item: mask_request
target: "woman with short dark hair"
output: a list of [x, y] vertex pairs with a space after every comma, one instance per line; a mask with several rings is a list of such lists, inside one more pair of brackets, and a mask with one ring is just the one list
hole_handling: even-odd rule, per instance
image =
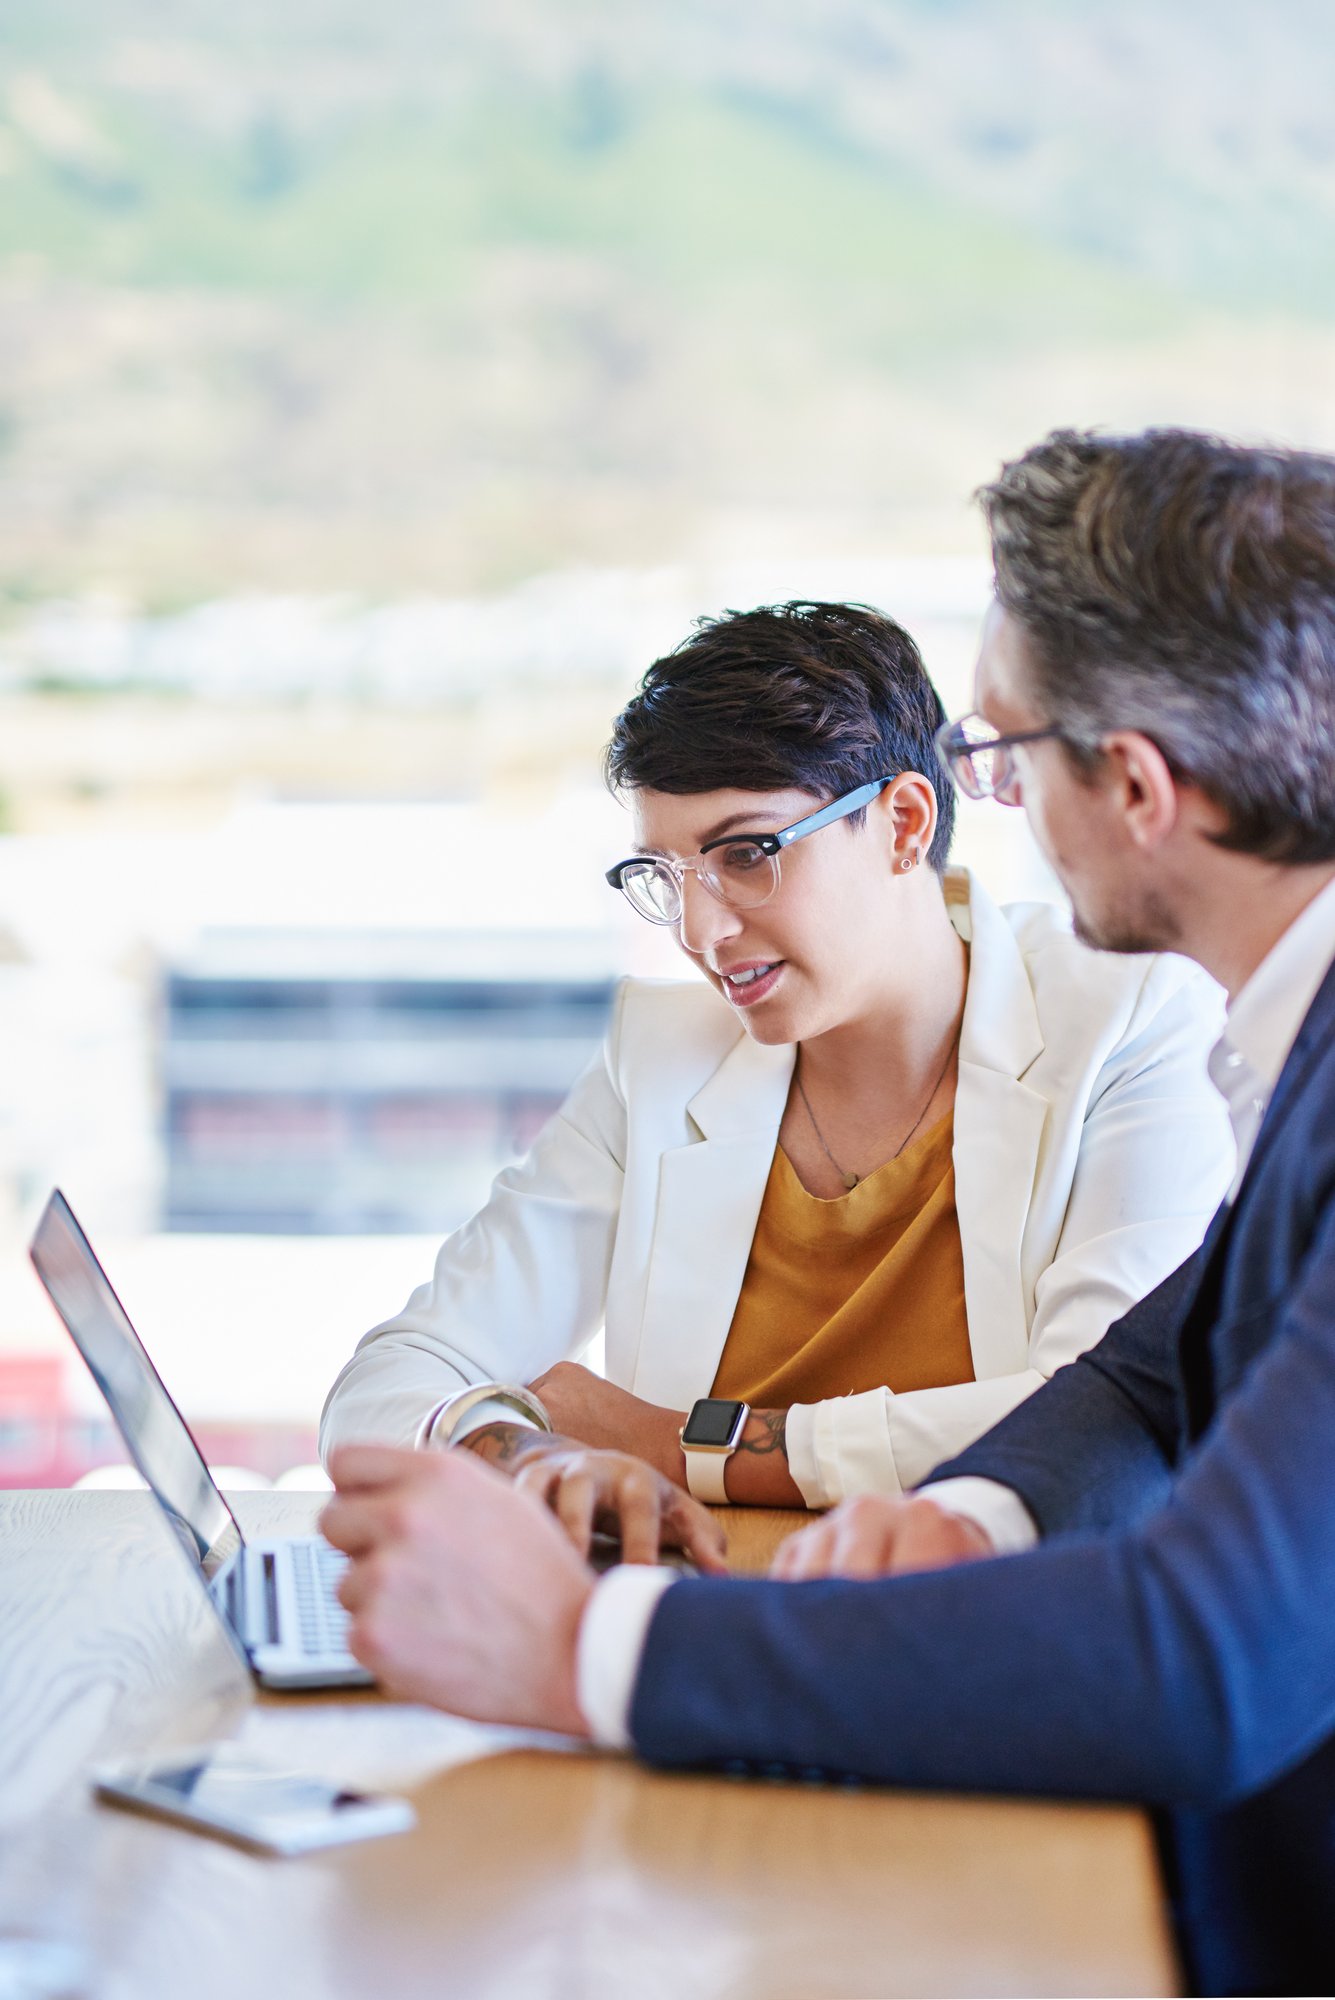
[[[623, 983], [604, 1049], [524, 1161], [500, 1174], [485, 1208], [442, 1246], [432, 1281], [362, 1343], [325, 1406], [322, 1447], [353, 1438], [464, 1444], [513, 1471], [554, 1505], [583, 1544], [593, 1523], [620, 1524], [628, 1553], [651, 1554], [660, 1530], [710, 1561], [710, 1532], [681, 1489], [706, 1499], [821, 1507], [858, 1492], [908, 1489], [998, 1420], [1189, 1254], [1229, 1180], [1232, 1146], [1204, 1062], [1221, 1018], [1215, 989], [1178, 959], [1109, 957], [1078, 944], [1061, 912], [1038, 903], [1002, 910], [963, 872], [947, 870], [954, 793], [933, 749], [944, 714], [912, 640], [894, 621], [859, 605], [795, 603], [709, 619], [652, 668], [615, 725], [605, 769], [632, 812], [635, 850], [607, 875], [645, 919], [669, 928], [703, 980]], [[575, 1359], [605, 1322], [607, 1379]]]

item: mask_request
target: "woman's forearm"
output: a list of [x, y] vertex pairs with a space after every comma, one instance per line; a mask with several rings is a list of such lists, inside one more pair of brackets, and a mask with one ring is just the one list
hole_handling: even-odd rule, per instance
[[802, 1508], [805, 1501], [789, 1470], [786, 1446], [787, 1409], [751, 1411], [737, 1447], [729, 1458], [725, 1472], [725, 1486], [730, 1504]]
[[530, 1425], [502, 1420], [482, 1425], [460, 1442], [460, 1448], [469, 1450], [498, 1469], [512, 1475], [522, 1463], [554, 1447], [567, 1448], [572, 1441], [538, 1429]]
[[[785, 1436], [787, 1410], [751, 1411], [739, 1444], [729, 1459], [724, 1479], [730, 1504], [801, 1508], [806, 1504], [789, 1471]], [[577, 1439], [538, 1431], [523, 1425], [501, 1421], [482, 1426], [466, 1438], [461, 1445], [504, 1472], [512, 1473], [523, 1463], [553, 1448], [567, 1449]], [[628, 1438], [612, 1447], [636, 1452], [683, 1488], [686, 1483], [684, 1459], [677, 1434], [685, 1416], [671, 1413], [671, 1438], [665, 1432], [659, 1449], [646, 1449], [647, 1437]]]

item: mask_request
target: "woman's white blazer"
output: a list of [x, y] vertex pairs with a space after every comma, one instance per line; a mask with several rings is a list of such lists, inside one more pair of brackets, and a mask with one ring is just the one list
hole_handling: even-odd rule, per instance
[[[971, 947], [954, 1116], [954, 1163], [974, 1382], [897, 1394], [880, 1389], [793, 1408], [786, 1431], [791, 1471], [809, 1506], [914, 1486], [1075, 1357], [1195, 1248], [1232, 1175], [1233, 1145], [1223, 1105], [1204, 1068], [1223, 1016], [1218, 989], [1184, 959], [1100, 954], [1076, 942], [1062, 913], [1042, 903], [998, 908], [975, 881], [959, 873], [946, 879], [952, 919]], [[453, 1388], [483, 1380], [528, 1382], [561, 1358], [578, 1357], [605, 1324], [607, 1376], [648, 1402], [682, 1411], [710, 1390], [736, 1305], [789, 1091], [795, 1048], [752, 1042], [725, 1001], [704, 983], [628, 980], [619, 989], [604, 1047], [524, 1159], [498, 1175], [484, 1209], [443, 1243], [430, 1281], [413, 1293], [404, 1312], [368, 1333], [334, 1385], [322, 1416], [321, 1449], [355, 1438], [410, 1443], [426, 1413]]]

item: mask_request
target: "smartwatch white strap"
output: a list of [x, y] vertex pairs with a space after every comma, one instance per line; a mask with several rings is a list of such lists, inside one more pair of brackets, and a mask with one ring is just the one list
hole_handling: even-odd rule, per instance
[[695, 1447], [683, 1444], [687, 1487], [693, 1497], [708, 1504], [723, 1505], [728, 1504], [725, 1482], [725, 1469], [732, 1450]]

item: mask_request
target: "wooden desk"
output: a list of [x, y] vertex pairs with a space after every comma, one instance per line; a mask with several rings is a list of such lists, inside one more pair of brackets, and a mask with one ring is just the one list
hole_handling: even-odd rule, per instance
[[[501, 2000], [682, 2000], [843, 2000], [887, 1994], [1159, 1994], [1179, 1991], [1146, 1820], [1135, 1811], [830, 1789], [652, 1773], [628, 1761], [365, 1696], [254, 1698], [146, 1494], [0, 1493], [0, 1836], [38, 1862], [59, 1922], [80, 1925], [97, 1965], [97, 2000], [436, 2000], [447, 1993]], [[299, 1861], [271, 1862], [89, 1803], [85, 1775], [94, 1761], [227, 1733], [339, 1779], [410, 1791], [421, 1821], [415, 1834]], [[238, 1495], [236, 1510], [248, 1530], [305, 1530], [319, 1503], [313, 1496]], [[734, 1553], [757, 1566], [793, 1517], [728, 1511]]]

